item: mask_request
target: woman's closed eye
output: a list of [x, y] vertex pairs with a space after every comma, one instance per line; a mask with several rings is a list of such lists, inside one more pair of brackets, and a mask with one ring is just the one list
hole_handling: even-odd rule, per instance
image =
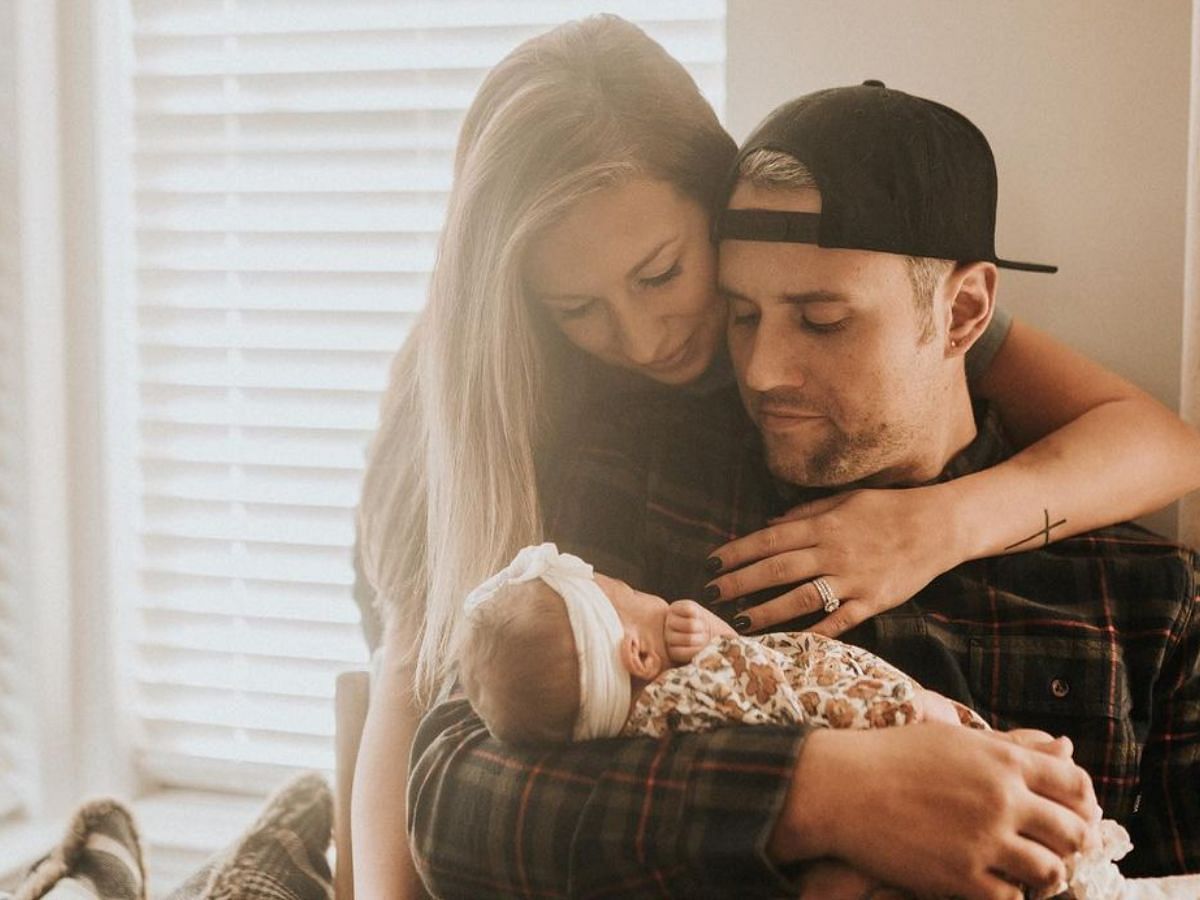
[[[587, 315], [597, 307], [598, 300], [593, 299], [585, 301], [573, 306], [554, 306], [552, 310], [554, 317], [561, 321], [568, 321], [578, 319]], [[682, 270], [680, 262], [676, 261], [667, 269], [656, 275], [640, 278], [636, 281], [642, 289], [652, 289], [664, 286], [679, 276]]]
[[559, 306], [553, 308], [553, 315], [560, 320], [571, 320], [580, 318], [584, 316], [596, 306], [597, 300], [589, 300], [578, 305], [570, 307], [563, 307]]
[[676, 261], [669, 268], [657, 275], [639, 278], [638, 282], [641, 287], [648, 288], [654, 288], [662, 286], [668, 283], [678, 276], [681, 272], [680, 262]]

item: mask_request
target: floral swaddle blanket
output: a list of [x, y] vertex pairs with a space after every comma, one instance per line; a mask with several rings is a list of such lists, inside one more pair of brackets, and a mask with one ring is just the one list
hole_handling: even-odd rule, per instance
[[[731, 725], [779, 725], [810, 724], [818, 727], [867, 729], [909, 724], [916, 719], [916, 682], [890, 664], [861, 648], [809, 632], [785, 632], [752, 637], [735, 636], [718, 638], [699, 651], [689, 664], [666, 670], [642, 691], [622, 734], [658, 737], [671, 732], [701, 732]], [[961, 722], [969, 727], [987, 729], [985, 722], [965, 705], [954, 703]]]

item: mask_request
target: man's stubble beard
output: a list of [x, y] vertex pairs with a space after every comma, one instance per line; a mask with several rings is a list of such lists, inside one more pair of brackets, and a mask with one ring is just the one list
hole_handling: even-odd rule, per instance
[[832, 430], [809, 448], [798, 446], [784, 436], [775, 437], [763, 434], [766, 462], [773, 476], [787, 483], [800, 487], [841, 487], [867, 481], [894, 466], [906, 450], [913, 447], [917, 439], [916, 428], [881, 423], [857, 434], [849, 434], [827, 419]]
[[910, 480], [911, 473], [918, 470], [929, 447], [930, 426], [941, 421], [941, 409], [946, 405], [949, 389], [937, 359], [928, 357], [937, 335], [920, 335], [916, 341], [917, 354], [906, 364], [897, 368], [898, 375], [891, 380], [907, 388], [906, 394], [894, 396], [874, 412], [881, 417], [850, 433], [834, 420], [840, 407], [829, 402], [819, 406], [796, 391], [786, 389], [769, 392], [782, 404], [790, 400], [798, 408], [823, 410], [827, 432], [809, 441], [799, 441], [761, 431], [766, 462], [769, 470], [776, 479], [798, 487], [884, 487], [915, 483]]

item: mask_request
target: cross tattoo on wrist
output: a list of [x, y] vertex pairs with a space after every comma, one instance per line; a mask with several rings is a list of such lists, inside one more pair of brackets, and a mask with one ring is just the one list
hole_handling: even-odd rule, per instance
[[1067, 520], [1064, 518], [1051, 524], [1048, 509], [1043, 509], [1045, 522], [1044, 527], [1029, 536], [1004, 548], [1005, 551], [1011, 550], [1036, 539], [1041, 535], [1044, 539], [1042, 546], [1047, 546], [1050, 542], [1050, 538], [1052, 530], [1066, 524]]

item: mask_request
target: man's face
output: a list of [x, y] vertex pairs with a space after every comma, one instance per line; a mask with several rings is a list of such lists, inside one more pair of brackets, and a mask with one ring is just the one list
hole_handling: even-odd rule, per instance
[[[943, 301], [934, 297], [934, 337], [923, 337], [905, 258], [894, 254], [820, 248], [809, 244], [726, 240], [720, 245], [719, 277], [721, 290], [730, 305], [729, 343], [744, 404], [763, 434], [768, 464], [774, 476], [793, 484], [808, 486], [915, 483], [934, 477], [942, 468], [941, 446], [950, 386], [943, 348], [946, 326]], [[820, 195], [816, 190], [765, 190], [742, 183], [731, 197], [729, 207], [820, 212]]]

